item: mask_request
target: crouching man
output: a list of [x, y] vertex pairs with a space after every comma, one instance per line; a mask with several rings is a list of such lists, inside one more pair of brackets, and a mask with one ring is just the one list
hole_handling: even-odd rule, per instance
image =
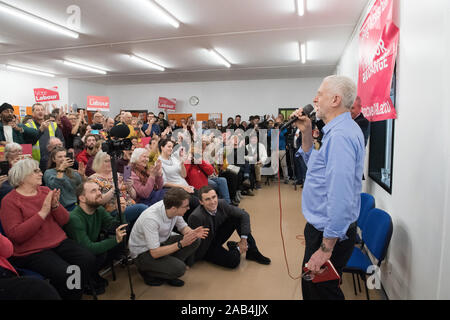
[[[195, 261], [205, 260], [227, 268], [235, 268], [239, 266], [241, 254], [246, 253], [246, 259], [254, 261], [261, 264], [267, 265], [271, 263], [270, 259], [262, 255], [259, 251], [250, 229], [250, 218], [248, 213], [241, 209], [230, 205], [223, 200], [218, 199], [216, 191], [209, 186], [204, 186], [199, 191], [200, 206], [195, 209], [189, 217], [188, 222], [191, 228], [196, 228], [200, 225], [210, 229], [209, 235], [201, 241], [200, 246], [195, 254]], [[228, 251], [222, 246], [230, 237], [235, 230], [241, 237], [241, 242], [227, 241]]]
[[[180, 188], [171, 188], [164, 196], [163, 200], [146, 209], [139, 217], [132, 230], [129, 242], [129, 249], [139, 272], [147, 285], [156, 286], [162, 285], [165, 282], [173, 286], [183, 286], [185, 282], [178, 278], [184, 275], [187, 266], [191, 266], [194, 261], [194, 254], [200, 244], [200, 239], [206, 238], [208, 234], [208, 229], [201, 227], [192, 230], [183, 219], [183, 216], [189, 208], [189, 204], [190, 194]], [[171, 234], [175, 226], [181, 234]]]

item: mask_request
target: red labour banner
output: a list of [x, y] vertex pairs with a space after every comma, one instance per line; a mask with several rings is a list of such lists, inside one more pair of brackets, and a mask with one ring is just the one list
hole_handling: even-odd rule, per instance
[[377, 0], [374, 4], [371, 10], [361, 28], [359, 36], [360, 43], [359, 64], [358, 96], [361, 98], [362, 112], [369, 121], [379, 121], [396, 118], [396, 112], [390, 97], [391, 86], [397, 53], [399, 30], [392, 20], [392, 13], [393, 5], [392, 0]]
[[88, 96], [87, 109], [89, 111], [95, 111], [99, 110], [100, 111], [109, 111], [110, 105], [109, 97], [97, 96]]
[[173, 110], [173, 112], [176, 108], [176, 99], [170, 99], [163, 97], [159, 97], [158, 106], [158, 108], [163, 109], [169, 110]]
[[50, 88], [52, 89], [38, 88], [34, 89], [35, 101], [38, 103], [42, 102], [55, 101], [60, 100], [59, 96], [59, 92], [55, 91], [59, 89], [56, 87]]

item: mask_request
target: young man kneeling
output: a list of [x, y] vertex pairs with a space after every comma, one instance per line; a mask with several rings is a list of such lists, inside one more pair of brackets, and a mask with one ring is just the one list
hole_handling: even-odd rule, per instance
[[[183, 219], [183, 216], [189, 208], [189, 204], [190, 194], [180, 188], [172, 188], [164, 194], [164, 199], [145, 210], [140, 216], [136, 222], [132, 230], [129, 242], [129, 248], [139, 272], [147, 285], [158, 286], [166, 282], [170, 285], [175, 286], [183, 286], [184, 282], [178, 278], [184, 275], [187, 266], [191, 266], [194, 261], [194, 254], [200, 243], [200, 239], [206, 238], [208, 234], [208, 229], [201, 227], [192, 230]], [[171, 235], [175, 226], [181, 234]]]

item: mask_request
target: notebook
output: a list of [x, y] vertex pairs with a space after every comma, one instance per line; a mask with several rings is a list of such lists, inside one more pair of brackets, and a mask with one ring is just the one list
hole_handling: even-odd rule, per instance
[[[327, 281], [338, 280], [340, 279], [340, 276], [329, 259], [322, 267], [323, 272], [314, 274], [314, 276], [312, 280], [310, 280], [314, 283], [318, 283]], [[304, 272], [310, 271], [309, 270], [309, 269], [305, 267], [303, 268]]]

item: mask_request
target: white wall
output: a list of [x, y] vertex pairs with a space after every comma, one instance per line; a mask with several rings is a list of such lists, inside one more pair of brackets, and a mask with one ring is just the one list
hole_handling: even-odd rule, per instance
[[49, 89], [57, 85], [60, 99], [61, 100], [53, 102], [49, 102], [49, 104], [57, 104], [58, 106], [68, 104], [68, 79], [64, 78], [50, 78], [48, 77], [31, 75], [18, 72], [13, 72], [5, 70], [0, 70], [0, 104], [7, 102], [13, 105], [26, 106], [30, 106], [36, 103], [33, 88], [44, 88]]
[[[120, 109], [146, 109], [159, 112], [157, 105], [159, 97], [177, 98], [177, 113], [212, 113], [219, 112], [223, 113], [223, 121], [225, 125], [227, 117], [233, 117], [237, 114], [241, 115], [243, 120], [247, 120], [250, 115], [276, 114], [279, 107], [299, 107], [312, 102], [322, 79], [316, 78], [300, 79], [264, 80], [240, 81], [227, 81], [184, 83], [136, 85], [124, 86], [109, 86], [107, 91], [111, 102], [111, 109], [113, 114], [119, 113]], [[193, 108], [189, 103], [190, 96], [197, 96], [201, 102]]]
[[[393, 218], [394, 230], [386, 262], [382, 268], [382, 282], [390, 299], [450, 299], [450, 279], [446, 276], [450, 259], [450, 234], [446, 231], [450, 226], [449, 188], [450, 174], [450, 113], [445, 103], [449, 85], [445, 77], [449, 69], [444, 47], [448, 49], [449, 25], [447, 21], [449, 17], [450, 2], [446, 0], [436, 0], [429, 2], [418, 0], [394, 0], [395, 22], [400, 29], [399, 52], [397, 63], [397, 97], [396, 106], [398, 117], [395, 123], [392, 196], [369, 178], [364, 185], [364, 191], [374, 195], [377, 207], [387, 211]], [[357, 81], [358, 59], [358, 42], [357, 34], [348, 47], [337, 68], [337, 73], [347, 75]]]

